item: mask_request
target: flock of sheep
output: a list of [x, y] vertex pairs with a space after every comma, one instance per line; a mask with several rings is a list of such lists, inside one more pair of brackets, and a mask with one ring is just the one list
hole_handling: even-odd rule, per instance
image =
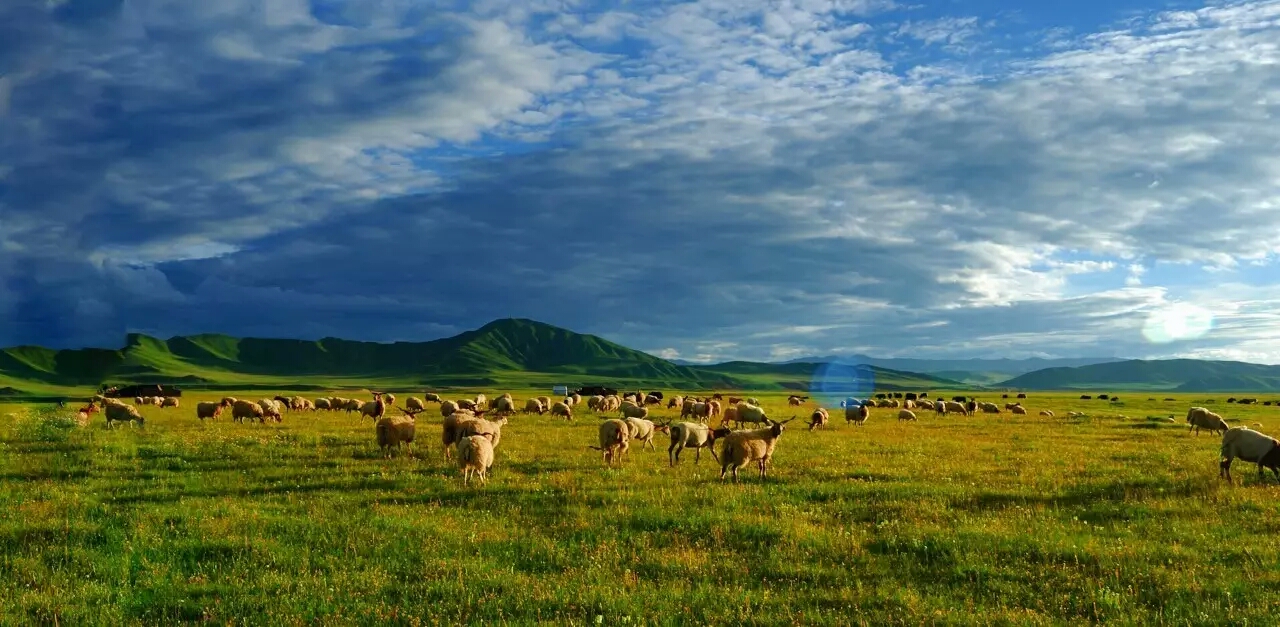
[[[659, 433], [669, 436], [668, 463], [674, 467], [685, 448], [695, 449], [695, 464], [705, 448], [721, 466], [721, 480], [730, 472], [736, 482], [739, 469], [754, 463], [762, 480], [785, 426], [797, 417], [780, 422], [769, 418], [757, 398], [675, 396], [666, 400], [666, 408], [679, 409], [681, 421], [653, 422], [648, 407], [664, 403], [662, 392], [633, 392], [585, 397], [574, 393], [559, 399], [543, 396], [527, 399], [520, 410], [512, 394], [504, 394], [489, 402], [483, 393], [473, 398], [445, 399], [434, 393], [405, 399], [404, 408], [395, 405], [395, 395], [373, 391], [371, 401], [329, 396], [312, 400], [297, 396], [243, 400], [231, 397], [195, 404], [198, 419], [215, 419], [228, 409], [234, 421], [281, 421], [284, 411], [343, 411], [374, 419], [375, 440], [385, 456], [404, 445], [411, 446], [416, 436], [416, 417], [432, 403], [440, 405], [443, 457], [456, 459], [466, 485], [473, 476], [485, 484], [504, 426], [511, 415], [521, 412], [573, 418], [575, 406], [583, 405], [596, 414], [618, 413], [620, 417], [602, 419], [598, 429], [598, 444], [588, 447], [601, 452], [606, 466], [621, 462], [633, 443], [653, 449], [653, 440]], [[1230, 465], [1235, 458], [1257, 464], [1260, 478], [1268, 467], [1280, 482], [1280, 441], [1246, 427], [1230, 427], [1221, 416], [1203, 407], [1191, 407], [1185, 421], [1197, 436], [1202, 428], [1223, 434], [1219, 474], [1230, 482]], [[927, 398], [927, 394], [882, 393], [867, 399], [848, 398], [840, 402], [847, 423], [862, 427], [870, 415], [870, 407], [896, 409], [898, 421], [917, 421], [915, 410], [930, 410], [941, 416], [949, 414], [1003, 413], [999, 405], [958, 396], [948, 400]], [[109, 429], [115, 422], [145, 423], [136, 406], [180, 407], [178, 397], [137, 397], [132, 406], [120, 400], [99, 395], [78, 413], [83, 424], [93, 412], [103, 411]], [[831, 418], [828, 410], [819, 406], [809, 414], [808, 429], [824, 428]], [[1003, 409], [1017, 415], [1027, 415], [1019, 393], [1015, 402], [1005, 403]], [[788, 398], [788, 405], [799, 408], [809, 397], [793, 395]], [[1054, 417], [1052, 410], [1041, 410], [1039, 416]], [[720, 418], [717, 429], [709, 425], [714, 417]], [[389, 408], [400, 410], [401, 416], [390, 416]], [[1068, 416], [1084, 415], [1073, 411]]]

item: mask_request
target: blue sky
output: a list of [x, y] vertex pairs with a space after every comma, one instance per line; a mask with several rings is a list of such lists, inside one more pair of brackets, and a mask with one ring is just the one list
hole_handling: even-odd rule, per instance
[[[602, 336], [656, 354], [693, 360], [775, 359], [842, 352], [911, 357], [1196, 356], [1280, 363], [1280, 293], [1274, 260], [1280, 248], [1280, 2], [895, 2], [891, 0], [458, 2], [253, 0], [195, 4], [144, 0], [18, 1], [0, 3], [0, 345], [117, 346], [129, 330], [168, 335], [203, 332], [276, 337], [420, 340], [450, 335], [500, 317], [528, 317]], [[1179, 332], [1210, 315], [1208, 331]]]

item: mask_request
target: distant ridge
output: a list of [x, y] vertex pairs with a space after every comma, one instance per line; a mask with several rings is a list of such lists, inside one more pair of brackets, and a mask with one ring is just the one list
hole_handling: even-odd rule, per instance
[[1050, 368], [1029, 373], [1001, 382], [999, 387], [1045, 390], [1125, 389], [1138, 390], [1143, 389], [1188, 392], [1232, 391], [1247, 392], [1280, 392], [1280, 366], [1274, 366], [1232, 361], [1216, 361], [1185, 359], [1131, 360], [1067, 368]]
[[[314, 340], [239, 338], [216, 334], [178, 336], [164, 340], [140, 334], [128, 334], [123, 349], [94, 348], [59, 350], [30, 346], [0, 349], [0, 388], [35, 392], [112, 383], [171, 383], [204, 388], [336, 386], [373, 384], [408, 387], [570, 385], [594, 383], [675, 389], [807, 389], [815, 364], [791, 365], [752, 364], [712, 368], [681, 365], [595, 337], [531, 320], [507, 318], [448, 338], [424, 342], [375, 343], [329, 338]], [[939, 377], [877, 370], [876, 379], [883, 389], [911, 389], [915, 386], [963, 386]]]

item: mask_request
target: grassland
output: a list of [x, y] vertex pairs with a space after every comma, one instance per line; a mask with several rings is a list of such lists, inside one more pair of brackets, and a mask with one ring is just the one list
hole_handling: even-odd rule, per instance
[[[1076, 395], [1030, 395], [1028, 408], [1086, 411], [1086, 418], [991, 415], [939, 418], [922, 413], [919, 423], [900, 423], [881, 408], [862, 429], [836, 418], [827, 430], [787, 429], [765, 483], [747, 471], [741, 484], [721, 483], [713, 460], [694, 465], [691, 452], [669, 469], [663, 442], [656, 451], [633, 450], [621, 469], [605, 469], [592, 445], [598, 418], [583, 414], [570, 424], [539, 416], [515, 416], [504, 431], [494, 475], [486, 487], [462, 487], [457, 470], [440, 458], [437, 416], [421, 419], [415, 453], [383, 460], [373, 444], [372, 425], [342, 414], [288, 414], [282, 424], [254, 425], [196, 421], [188, 395], [181, 410], [145, 409], [145, 428], [71, 427], [49, 406], [0, 405], [0, 623], [80, 625], [175, 624], [627, 624], [1051, 624], [1078, 623], [1273, 624], [1280, 611], [1280, 489], [1258, 483], [1253, 465], [1237, 463], [1235, 487], [1217, 479], [1217, 436], [1189, 436], [1181, 422], [1188, 406], [1207, 395], [1178, 395], [1171, 403], [1122, 393], [1123, 403], [1076, 400]], [[1217, 394], [1215, 406], [1235, 424], [1261, 423], [1264, 431], [1280, 434], [1280, 408], [1227, 406]], [[761, 398], [775, 418], [793, 415], [782, 394]]]

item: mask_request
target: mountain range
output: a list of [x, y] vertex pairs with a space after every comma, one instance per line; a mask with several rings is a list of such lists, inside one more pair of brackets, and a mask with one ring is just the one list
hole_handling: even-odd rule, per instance
[[329, 338], [314, 340], [246, 338], [207, 334], [160, 339], [140, 334], [127, 334], [123, 348], [50, 349], [31, 345], [0, 349], [0, 396], [23, 397], [62, 394], [106, 384], [173, 383], [188, 389], [331, 389], [377, 385], [389, 389], [484, 387], [526, 388], [592, 384], [682, 390], [734, 389], [810, 391], [856, 379], [861, 387], [853, 395], [878, 391], [1008, 389], [1041, 390], [1126, 390], [1280, 392], [1280, 367], [1238, 362], [1193, 360], [1106, 360], [1100, 357], [1071, 360], [959, 360], [879, 359], [858, 355], [776, 363], [738, 361], [707, 365], [676, 363], [605, 340], [527, 319], [499, 319], [472, 331], [433, 341], [382, 343]]
[[[541, 386], [594, 384], [698, 390], [709, 389], [783, 389], [808, 390], [815, 365], [768, 365], [763, 369], [688, 367], [590, 335], [586, 335], [527, 319], [498, 319], [473, 331], [433, 341], [381, 343], [328, 338], [313, 340], [243, 338], [211, 334], [173, 337], [165, 340], [139, 334], [128, 334], [123, 349], [90, 348], [55, 350], [33, 345], [0, 349], [0, 393], [12, 396], [63, 393], [69, 388], [96, 387], [105, 383], [175, 383], [187, 389], [327, 389], [347, 386], [422, 387]], [[960, 382], [920, 374], [873, 368], [872, 376], [881, 389], [900, 390], [964, 387]]]

